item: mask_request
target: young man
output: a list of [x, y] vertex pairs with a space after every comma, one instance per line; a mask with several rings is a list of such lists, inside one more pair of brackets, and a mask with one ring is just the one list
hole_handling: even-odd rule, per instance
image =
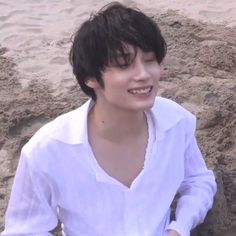
[[[83, 24], [75, 35], [70, 54], [70, 58], [74, 73], [83, 91], [92, 98], [81, 107], [59, 117], [39, 130], [23, 148], [6, 216], [5, 230], [1, 235], [28, 235], [47, 236], [60, 219], [64, 235], [74, 236], [189, 236], [192, 228], [204, 220], [207, 211], [211, 208], [216, 188], [213, 172], [207, 169], [195, 139], [195, 117], [173, 101], [156, 96], [161, 70], [160, 65], [166, 53], [166, 44], [156, 23], [140, 11], [126, 7], [116, 2], [104, 8]], [[180, 196], [178, 202], [175, 221], [170, 221], [170, 206], [176, 194]]]

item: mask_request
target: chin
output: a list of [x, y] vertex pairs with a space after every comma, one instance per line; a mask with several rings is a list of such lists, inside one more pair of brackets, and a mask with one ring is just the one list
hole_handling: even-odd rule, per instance
[[146, 111], [152, 108], [154, 104], [155, 100], [154, 98], [153, 100], [152, 100], [148, 102], [144, 102], [140, 104], [139, 104], [136, 106], [137, 110], [142, 111]]

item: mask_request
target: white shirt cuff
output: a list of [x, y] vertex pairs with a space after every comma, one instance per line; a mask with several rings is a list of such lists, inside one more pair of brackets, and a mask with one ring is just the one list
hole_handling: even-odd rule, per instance
[[190, 236], [190, 229], [188, 229], [185, 227], [183, 227], [185, 226], [180, 224], [176, 221], [172, 221], [167, 227], [166, 230], [174, 230], [180, 234], [182, 236]]

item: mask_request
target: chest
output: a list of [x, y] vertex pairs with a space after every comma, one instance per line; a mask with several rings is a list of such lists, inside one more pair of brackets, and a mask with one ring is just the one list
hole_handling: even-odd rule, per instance
[[146, 136], [142, 138], [138, 138], [130, 142], [119, 144], [100, 139], [94, 140], [91, 144], [94, 156], [98, 164], [107, 174], [126, 186], [129, 187], [142, 170], [144, 165], [147, 143], [147, 138]]

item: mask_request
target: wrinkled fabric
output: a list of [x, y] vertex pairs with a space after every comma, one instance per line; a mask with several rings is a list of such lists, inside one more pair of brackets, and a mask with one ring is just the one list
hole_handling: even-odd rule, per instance
[[[157, 97], [153, 108], [146, 112], [149, 136], [144, 165], [142, 170], [129, 188], [110, 176], [100, 167], [95, 158], [88, 141], [87, 126], [87, 120], [88, 112], [94, 104], [92, 100], [87, 101], [84, 105], [75, 110], [60, 116], [40, 129], [23, 148], [21, 154], [5, 219], [5, 230], [0, 234], [5, 236], [27, 235], [48, 236], [60, 219], [64, 235], [73, 236], [166, 236], [168, 229], [176, 230], [182, 236], [189, 236], [192, 228], [203, 221], [208, 210], [212, 207], [213, 199], [216, 189], [215, 179], [212, 171], [207, 168], [197, 144], [195, 136], [196, 121], [194, 116], [179, 105], [168, 99]], [[170, 223], [170, 206], [177, 192], [180, 196], [176, 211], [176, 219]]]

